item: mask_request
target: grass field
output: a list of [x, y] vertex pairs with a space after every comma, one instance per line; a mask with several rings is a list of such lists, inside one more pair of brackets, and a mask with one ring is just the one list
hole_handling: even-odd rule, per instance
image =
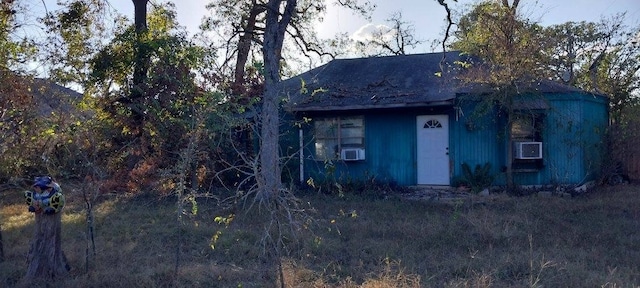
[[[282, 253], [283, 273], [286, 287], [640, 287], [640, 185], [625, 185], [614, 187], [600, 187], [584, 195], [572, 198], [494, 195], [453, 204], [445, 204], [391, 197], [384, 200], [346, 195], [342, 197], [313, 194], [299, 195], [306, 218], [281, 238], [288, 249]], [[72, 187], [64, 187], [68, 202], [63, 215], [63, 248], [72, 268], [70, 276], [51, 287], [275, 287], [279, 277], [265, 253], [271, 251], [264, 247], [265, 229], [272, 219], [265, 210], [256, 209], [246, 212], [240, 206], [223, 208], [213, 199], [198, 199], [196, 215], [188, 213], [179, 219], [175, 198], [144, 195], [132, 196], [103, 196], [95, 205], [95, 256], [89, 248], [85, 206], [80, 193]], [[27, 266], [25, 262], [33, 227], [33, 216], [28, 212], [20, 191], [4, 191], [1, 196], [0, 222], [2, 226], [5, 260], [0, 265], [0, 287], [21, 286]]]

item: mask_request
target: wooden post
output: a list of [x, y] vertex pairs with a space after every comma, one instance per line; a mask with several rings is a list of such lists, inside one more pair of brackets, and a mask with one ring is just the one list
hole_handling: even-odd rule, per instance
[[35, 225], [33, 237], [31, 241], [28, 256], [28, 262], [29, 264], [26, 275], [27, 279], [51, 280], [58, 279], [67, 275], [70, 268], [61, 247], [61, 213], [50, 214], [46, 214], [41, 211], [35, 212]]

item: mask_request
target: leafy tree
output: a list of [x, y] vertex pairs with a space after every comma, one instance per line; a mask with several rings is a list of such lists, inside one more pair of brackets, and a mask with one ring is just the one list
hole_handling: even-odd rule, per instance
[[38, 148], [42, 143], [37, 136], [43, 129], [38, 123], [36, 106], [31, 94], [31, 78], [26, 70], [28, 60], [34, 55], [35, 49], [34, 42], [17, 34], [18, 29], [27, 23], [17, 22], [24, 17], [19, 16], [30, 12], [17, 1], [1, 1], [0, 6], [0, 179], [5, 179], [18, 177], [24, 174], [25, 170], [35, 165], [38, 153]]
[[185, 31], [179, 30], [175, 18], [174, 8], [170, 3], [162, 7], [155, 7], [148, 16], [148, 27], [143, 29], [135, 26], [122, 27], [110, 43], [92, 59], [91, 85], [87, 87], [89, 91], [98, 95], [96, 104], [99, 109], [98, 119], [112, 126], [115, 132], [112, 136], [114, 151], [126, 147], [130, 147], [118, 153], [124, 153], [127, 165], [121, 162], [114, 163], [114, 167], [121, 167], [121, 172], [151, 181], [151, 175], [156, 168], [163, 167], [170, 163], [167, 153], [175, 151], [185, 143], [179, 141], [187, 131], [194, 104], [201, 103], [215, 104], [219, 101], [202, 98], [212, 96], [202, 92], [196, 85], [194, 72], [204, 67], [205, 49], [197, 46], [189, 41]]
[[[464, 83], [483, 87], [479, 93], [469, 96], [478, 102], [475, 115], [491, 112], [497, 106], [499, 112], [504, 113], [506, 120], [505, 132], [507, 141], [507, 155], [512, 155], [511, 134], [511, 128], [515, 120], [515, 97], [532, 92], [533, 82], [544, 78], [546, 71], [539, 63], [545, 63], [545, 48], [541, 45], [542, 41], [541, 27], [518, 14], [519, 0], [514, 0], [511, 4], [506, 0], [499, 1], [485, 1], [474, 6], [470, 12], [462, 16], [458, 23], [458, 30], [455, 35], [457, 39], [451, 44], [452, 48], [479, 58], [479, 63], [463, 63], [466, 69], [461, 78]], [[506, 180], [509, 187], [513, 186], [513, 173], [511, 157], [506, 157]]]
[[596, 91], [609, 96], [610, 112], [611, 120], [615, 123], [624, 123], [629, 119], [635, 116], [624, 112], [626, 108], [637, 107], [640, 103], [640, 54], [638, 47], [634, 45], [616, 46], [602, 55], [601, 61], [597, 67], [597, 71], [592, 71], [595, 77], [589, 77], [589, 80], [580, 79], [588, 84], [583, 86], [591, 87]]
[[[245, 75], [240, 75], [245, 69], [248, 51], [262, 52], [252, 62], [262, 62], [261, 76], [264, 77], [264, 89], [262, 93], [261, 109], [258, 117], [259, 133], [259, 154], [256, 159], [247, 159], [252, 170], [247, 173], [248, 177], [255, 177], [256, 185], [252, 187], [250, 193], [261, 206], [266, 208], [270, 221], [265, 227], [265, 243], [269, 248], [269, 260], [274, 262], [280, 273], [280, 284], [284, 287], [280, 257], [283, 252], [285, 235], [283, 227], [286, 223], [293, 224], [295, 211], [296, 201], [281, 183], [281, 158], [279, 146], [280, 108], [283, 95], [280, 86], [283, 70], [290, 58], [285, 56], [286, 48], [299, 48], [305, 56], [314, 53], [320, 56], [324, 55], [311, 31], [317, 15], [325, 9], [325, 1], [270, 0], [260, 1], [213, 1], [209, 7], [217, 12], [216, 18], [210, 18], [205, 24], [211, 29], [224, 22], [220, 19], [228, 19], [227, 23], [234, 23], [231, 30], [227, 31], [226, 43], [240, 43], [228, 45], [227, 61], [231, 62], [235, 54], [238, 59], [234, 71], [233, 84], [226, 86], [225, 92], [241, 94], [247, 91], [243, 88]], [[341, 5], [354, 5], [358, 2], [352, 0], [338, 1]], [[286, 46], [286, 40], [289, 36], [293, 46]], [[251, 48], [246, 47], [250, 42]]]
[[518, 7], [519, 1], [514, 1], [512, 5], [505, 0], [501, 2], [495, 1], [487, 1], [479, 3], [468, 13], [460, 18], [458, 25], [458, 30], [455, 35], [457, 39], [451, 44], [452, 48], [479, 57], [483, 66], [478, 66], [478, 73], [473, 73], [474, 81], [493, 86], [512, 85], [517, 81], [522, 81], [528, 78], [543, 77], [546, 73], [544, 68], [539, 65], [545, 58], [543, 47], [540, 40], [542, 40], [541, 27], [518, 14]]
[[637, 44], [640, 27], [629, 28], [622, 24], [625, 18], [625, 14], [620, 14], [607, 19], [603, 19], [599, 22], [570, 22], [545, 28], [542, 32], [548, 57], [547, 68], [550, 72], [549, 77], [567, 84], [576, 86], [585, 90], [607, 95], [610, 99], [612, 119], [616, 122], [620, 122], [622, 116], [619, 111], [625, 106], [632, 105], [637, 101], [634, 95], [639, 87], [638, 72], [639, 67], [636, 63], [640, 53], [637, 48]]
[[[109, 3], [103, 0], [68, 0], [59, 2], [56, 10], [48, 11], [41, 18], [46, 37], [38, 43], [39, 55], [50, 81], [67, 85], [84, 92], [85, 98], [83, 103], [71, 103], [67, 109], [60, 111], [47, 118], [53, 128], [47, 136], [47, 170], [59, 176], [84, 178], [98, 170], [103, 170], [108, 160], [104, 156], [112, 154], [110, 142], [113, 137], [113, 130], [98, 118], [94, 118], [94, 105], [96, 93], [91, 86], [92, 60], [113, 36], [115, 29], [124, 25], [125, 19], [113, 11]], [[61, 95], [54, 101], [70, 102]], [[96, 157], [97, 153], [104, 157]]]
[[46, 36], [43, 43], [38, 44], [42, 63], [46, 63], [51, 80], [64, 84], [73, 83], [80, 86], [86, 85], [90, 74], [90, 66], [91, 60], [105, 44], [104, 40], [112, 37], [114, 27], [110, 23], [120, 23], [124, 20], [109, 9], [109, 4], [103, 0], [72, 0], [58, 2], [61, 8], [55, 11], [47, 12], [45, 16], [41, 19], [45, 26]]
[[18, 22], [25, 19], [30, 12], [23, 2], [12, 0], [0, 1], [0, 69], [5, 70], [10, 70], [17, 74], [25, 74], [28, 62], [35, 53], [35, 45], [32, 40], [19, 33], [20, 29], [25, 25], [31, 24], [24, 22]]
[[588, 22], [569, 22], [544, 28], [541, 32], [544, 36], [545, 51], [548, 58], [547, 67], [549, 71], [549, 77], [557, 81], [560, 81], [570, 85], [575, 85], [580, 73], [579, 66], [589, 66], [601, 51], [609, 45], [607, 39], [610, 38], [596, 23]]
[[[215, 32], [218, 39], [211, 39], [212, 43], [221, 42], [217, 47], [224, 52], [224, 60], [220, 67], [220, 72], [218, 76], [222, 81], [222, 89], [234, 95], [232, 99], [246, 104], [261, 94], [262, 86], [246, 85], [256, 82], [253, 74], [246, 73], [252, 70], [257, 62], [261, 68], [263, 62], [261, 49], [266, 28], [267, 0], [237, 0], [231, 1], [213, 0], [206, 6], [213, 14], [206, 18], [201, 27], [204, 31]], [[292, 18], [284, 31], [287, 36], [284, 40], [284, 45], [289, 48], [282, 51], [281, 74], [288, 74], [286, 70], [291, 70], [293, 66], [300, 66], [302, 61], [312, 62], [315, 57], [334, 57], [341, 52], [340, 46], [346, 43], [344, 35], [328, 40], [318, 39], [315, 32], [315, 25], [322, 20], [328, 1], [306, 1], [297, 1], [295, 11], [297, 16]], [[357, 0], [336, 0], [336, 4], [349, 8], [366, 18], [374, 6]], [[300, 60], [297, 55], [303, 55], [304, 60]]]
[[[226, 53], [224, 62], [221, 66], [222, 77], [225, 77], [224, 68], [231, 66], [233, 70], [231, 80], [225, 81], [232, 93], [238, 95], [250, 93], [245, 84], [247, 82], [245, 70], [250, 56], [259, 52], [254, 42], [259, 40], [262, 28], [258, 27], [258, 22], [264, 22], [264, 16], [265, 8], [255, 0], [251, 1], [212, 1], [206, 7], [216, 15], [206, 18], [201, 28], [206, 31], [214, 30], [223, 37], [226, 43], [225, 47]], [[227, 26], [221, 25], [227, 21], [234, 24]], [[235, 66], [231, 63], [235, 58]], [[255, 97], [255, 93], [251, 93]]]

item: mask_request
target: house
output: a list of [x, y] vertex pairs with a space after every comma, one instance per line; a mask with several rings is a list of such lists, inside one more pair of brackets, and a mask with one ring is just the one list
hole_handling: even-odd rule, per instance
[[379, 181], [406, 186], [419, 185], [454, 185], [463, 174], [462, 169], [463, 162], [470, 166], [490, 164], [495, 186], [505, 184], [508, 162], [512, 165], [514, 184], [522, 185], [579, 184], [599, 176], [604, 149], [604, 139], [608, 121], [608, 98], [546, 80], [529, 84], [524, 94], [514, 96], [512, 133], [506, 133], [507, 119], [504, 111], [495, 107], [484, 114], [477, 114], [478, 97], [482, 95], [456, 79], [458, 63], [469, 60], [458, 52], [437, 53], [336, 60], [286, 80], [282, 84], [286, 94], [285, 108], [298, 122], [288, 147], [297, 147], [301, 161], [296, 164], [300, 181], [329, 179], [350, 180], [374, 178]]

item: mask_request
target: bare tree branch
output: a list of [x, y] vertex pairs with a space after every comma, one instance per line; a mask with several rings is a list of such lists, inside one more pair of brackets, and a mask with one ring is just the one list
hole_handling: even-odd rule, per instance
[[[446, 43], [448, 39], [450, 31], [454, 23], [452, 19], [452, 13], [448, 5], [445, 1], [446, 0], [438, 0], [438, 3], [442, 6], [443, 6], [447, 14], [446, 16], [447, 22], [447, 29], [446, 27], [444, 38], [442, 42], [442, 51], [443, 55], [441, 60], [439, 64], [440, 64], [440, 69], [442, 73], [444, 70], [444, 64], [446, 60]], [[452, 1], [457, 2], [457, 0]]]

